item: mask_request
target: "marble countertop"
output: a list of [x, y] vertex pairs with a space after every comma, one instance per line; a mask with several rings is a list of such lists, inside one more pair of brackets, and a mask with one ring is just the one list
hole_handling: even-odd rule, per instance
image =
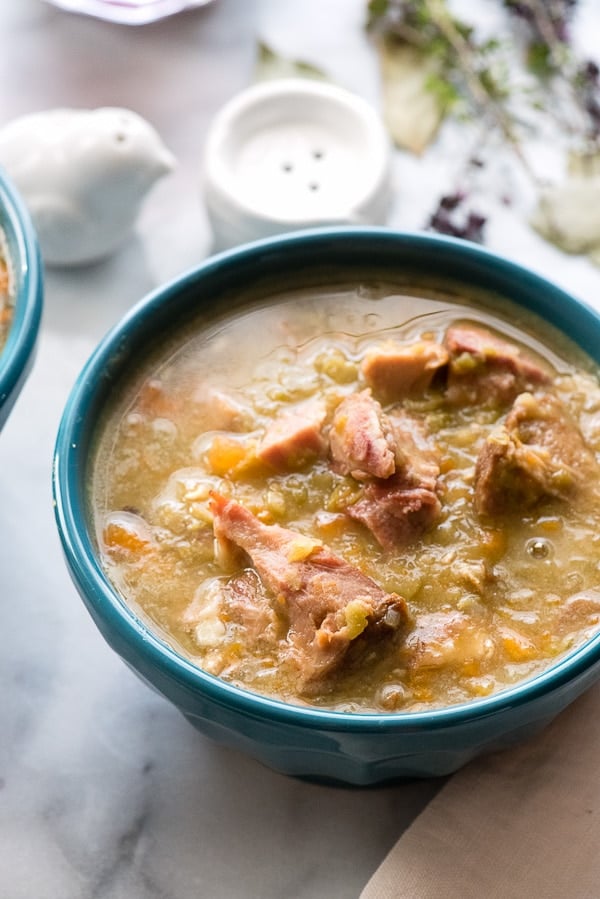
[[[136, 238], [105, 263], [81, 269], [47, 270], [45, 315], [35, 368], [0, 439], [0, 800], [0, 896], [7, 899], [161, 899], [256, 897], [263, 899], [347, 899], [358, 894], [393, 843], [440, 787], [435, 781], [360, 790], [316, 786], [280, 776], [200, 735], [171, 707], [141, 684], [106, 646], [80, 602], [63, 563], [52, 512], [50, 473], [53, 444], [64, 401], [82, 364], [104, 332], [150, 289], [209, 255], [212, 238], [201, 200], [200, 175], [203, 143], [210, 120], [227, 99], [250, 83], [257, 40], [262, 38], [290, 56], [300, 56], [326, 68], [334, 81], [378, 103], [377, 66], [363, 34], [363, 0], [304, 0], [303, 4], [270, 0], [221, 0], [150, 26], [129, 28], [63, 12], [39, 0], [0, 3], [0, 124], [23, 113], [60, 106], [118, 105], [132, 108], [154, 124], [179, 162], [176, 171], [154, 188], [142, 211]], [[600, 296], [600, 275], [585, 260], [563, 257], [504, 212], [497, 217], [489, 235], [492, 247], [536, 268], [594, 304]], [[417, 228], [444, 174], [435, 163], [422, 180], [414, 179], [417, 163], [399, 154], [395, 170], [398, 198], [391, 224]]]

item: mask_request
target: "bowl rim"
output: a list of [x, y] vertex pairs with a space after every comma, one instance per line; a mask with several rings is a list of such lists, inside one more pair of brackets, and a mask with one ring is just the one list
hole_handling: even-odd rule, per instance
[[348, 240], [350, 235], [375, 242], [388, 241], [431, 250], [444, 249], [477, 264], [488, 265], [516, 277], [527, 279], [534, 288], [552, 296], [553, 300], [575, 309], [600, 332], [600, 314], [593, 308], [527, 268], [481, 246], [451, 237], [420, 232], [406, 232], [378, 226], [341, 226], [306, 229], [260, 240], [212, 256], [150, 292], [108, 331], [87, 360], [68, 397], [57, 434], [53, 461], [52, 484], [56, 523], [69, 571], [92, 616], [105, 622], [122, 645], [130, 645], [137, 655], [147, 656], [149, 663], [177, 685], [253, 718], [313, 729], [350, 733], [437, 730], [489, 717], [560, 690], [600, 661], [600, 632], [569, 652], [541, 672], [496, 693], [451, 706], [417, 712], [345, 712], [289, 703], [239, 687], [202, 670], [166, 642], [126, 603], [100, 567], [86, 524], [86, 499], [80, 477], [83, 461], [78, 454], [80, 440], [86, 429], [92, 399], [110, 360], [127, 332], [137, 327], [171, 296], [218, 269], [267, 250], [282, 253], [287, 247], [324, 240]]
[[10, 262], [17, 287], [13, 317], [4, 346], [0, 350], [0, 405], [5, 403], [19, 383], [37, 339], [42, 313], [42, 262], [36, 234], [28, 211], [20, 195], [5, 172], [0, 167], [0, 206], [3, 211], [3, 218], [0, 222], [12, 251]]

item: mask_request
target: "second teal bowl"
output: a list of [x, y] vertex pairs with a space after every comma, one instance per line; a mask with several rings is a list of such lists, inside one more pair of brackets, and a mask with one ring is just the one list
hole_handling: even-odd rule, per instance
[[32, 365], [41, 319], [43, 300], [42, 266], [37, 239], [30, 217], [20, 196], [8, 177], [0, 169], [0, 227], [5, 237], [15, 284], [15, 301], [13, 317], [7, 339], [0, 353], [0, 429], [5, 422], [29, 374]]

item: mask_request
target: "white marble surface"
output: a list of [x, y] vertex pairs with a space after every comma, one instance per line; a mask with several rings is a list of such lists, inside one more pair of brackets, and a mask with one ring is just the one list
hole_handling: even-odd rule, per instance
[[[179, 161], [178, 170], [155, 188], [144, 208], [136, 238], [109, 261], [87, 269], [47, 272], [45, 314], [35, 369], [0, 439], [0, 893], [1, 899], [234, 899], [238, 897], [313, 899], [355, 897], [398, 836], [438, 788], [439, 783], [416, 783], [369, 790], [334, 789], [297, 782], [272, 773], [247, 758], [212, 744], [137, 680], [103, 642], [79, 600], [64, 567], [52, 516], [50, 481], [52, 448], [61, 410], [77, 372], [99, 337], [147, 290], [205, 257], [210, 252], [210, 234], [199, 194], [200, 157], [208, 123], [220, 105], [250, 82], [256, 39], [266, 39], [283, 52], [304, 57], [326, 68], [336, 82], [378, 103], [377, 67], [362, 32], [363, 0], [224, 0], [141, 29], [121, 27], [62, 12], [37, 0], [0, 0], [0, 124], [22, 113], [59, 106], [126, 105], [151, 120]], [[566, 258], [536, 238], [510, 209], [498, 208], [490, 229], [490, 245], [545, 273], [594, 304], [600, 296], [600, 275], [583, 260]], [[397, 203], [392, 224], [418, 228], [452, 165], [442, 144], [424, 167], [399, 154], [396, 162]]]

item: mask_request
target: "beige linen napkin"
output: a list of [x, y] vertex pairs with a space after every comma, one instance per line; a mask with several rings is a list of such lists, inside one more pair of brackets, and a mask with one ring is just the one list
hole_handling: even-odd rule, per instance
[[361, 894], [361, 899], [519, 899], [596, 899], [600, 896], [600, 684], [581, 697], [536, 738], [520, 747], [477, 760], [452, 777], [392, 849]]

